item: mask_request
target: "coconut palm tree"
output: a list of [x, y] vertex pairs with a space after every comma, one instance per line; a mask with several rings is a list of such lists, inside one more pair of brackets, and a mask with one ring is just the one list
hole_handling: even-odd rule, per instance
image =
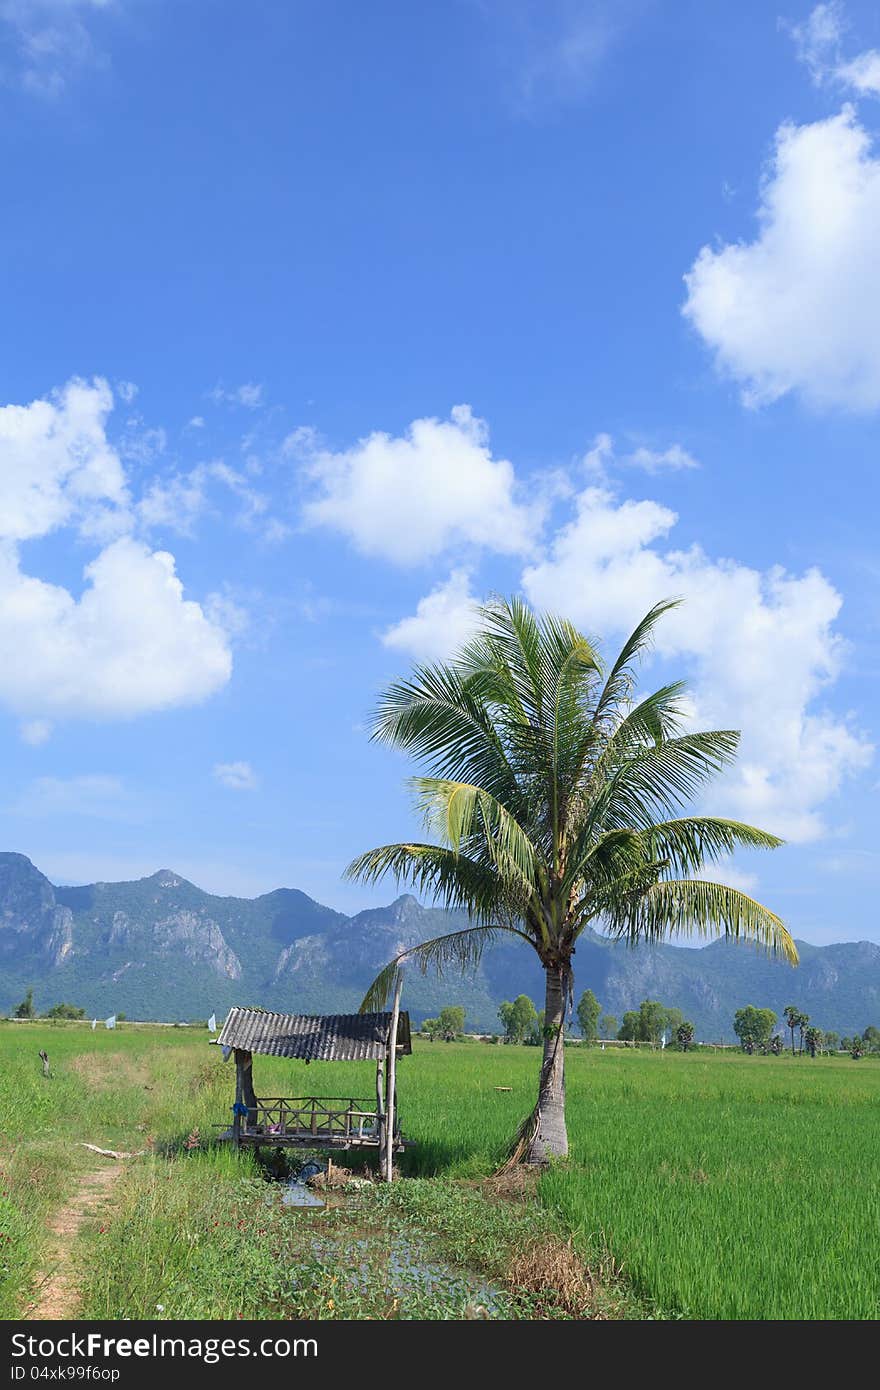
[[805, 1031], [810, 1021], [810, 1016], [804, 1012], [800, 1012], [798, 1016], [797, 1023], [799, 1034], [799, 1054], [802, 1055], [804, 1050]]
[[801, 1012], [796, 1005], [788, 1005], [783, 1011], [784, 1016], [791, 1033], [791, 1046], [792, 1054], [795, 1055], [795, 1031], [798, 1027], [801, 1016]]
[[644, 617], [607, 671], [591, 641], [567, 621], [535, 613], [519, 599], [493, 600], [480, 610], [477, 634], [446, 664], [421, 665], [386, 689], [374, 717], [372, 738], [408, 753], [427, 773], [412, 780], [415, 799], [430, 835], [426, 842], [392, 844], [370, 850], [348, 866], [349, 877], [371, 883], [390, 873], [445, 906], [469, 913], [470, 925], [402, 952], [378, 975], [364, 1000], [363, 1009], [382, 1008], [407, 958], [422, 968], [475, 967], [486, 944], [504, 933], [524, 940], [536, 951], [547, 974], [543, 1053], [536, 1108], [522, 1127], [512, 1156], [536, 1163], [567, 1153], [562, 1040], [566, 1009], [572, 998], [572, 961], [580, 934], [592, 923], [601, 923], [609, 935], [635, 945], [683, 934], [750, 939], [796, 963], [796, 948], [781, 919], [739, 890], [698, 877], [704, 866], [740, 848], [774, 848], [778, 837], [733, 820], [679, 813], [734, 757], [739, 735], [735, 731], [687, 732], [681, 683], [667, 685], [637, 701], [634, 671], [658, 621], [674, 602], [659, 603]]

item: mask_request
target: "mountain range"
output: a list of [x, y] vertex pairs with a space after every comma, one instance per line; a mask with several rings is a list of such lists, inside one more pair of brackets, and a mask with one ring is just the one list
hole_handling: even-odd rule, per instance
[[[168, 869], [136, 881], [55, 886], [22, 853], [0, 853], [0, 1012], [9, 1012], [31, 986], [39, 1012], [65, 1000], [99, 1016], [122, 1010], [131, 1018], [173, 1021], [222, 1015], [233, 1002], [307, 1013], [355, 1011], [377, 970], [403, 948], [466, 924], [463, 915], [424, 906], [407, 894], [388, 905], [348, 916], [321, 905], [299, 890], [282, 888], [254, 899], [212, 896]], [[880, 946], [866, 941], [817, 947], [798, 941], [801, 963], [796, 970], [751, 948], [719, 941], [700, 948], [664, 945], [631, 949], [588, 930], [580, 938], [575, 955], [576, 995], [591, 987], [606, 1011], [618, 1017], [648, 996], [681, 1009], [703, 1040], [731, 1039], [734, 1011], [748, 1002], [778, 1012], [793, 1002], [821, 1027], [846, 1034], [880, 1021]], [[543, 1001], [542, 971], [533, 951], [513, 938], [488, 948], [478, 969], [465, 975], [408, 972], [404, 1002], [416, 1023], [446, 1004], [463, 1004], [469, 1031], [499, 1032], [498, 1003], [526, 992], [540, 1008]]]

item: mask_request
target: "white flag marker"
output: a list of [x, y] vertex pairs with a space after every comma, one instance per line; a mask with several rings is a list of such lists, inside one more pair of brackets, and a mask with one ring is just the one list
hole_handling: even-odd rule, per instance
[[210, 1031], [216, 1031], [217, 1026], [216, 1015], [212, 1013], [208, 1021], [208, 1027]]
[[116, 1026], [116, 1016], [115, 1014], [105, 1019], [105, 1027], [108, 1029], [114, 1029]]
[[91, 1026], [91, 1030], [94, 1031], [96, 1028], [97, 1024], [97, 1020], [96, 1018], [92, 1020]]

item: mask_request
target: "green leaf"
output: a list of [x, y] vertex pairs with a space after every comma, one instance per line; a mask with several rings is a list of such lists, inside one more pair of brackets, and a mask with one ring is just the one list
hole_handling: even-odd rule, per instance
[[744, 893], [726, 885], [693, 879], [659, 881], [608, 913], [608, 927], [612, 934], [629, 940], [632, 945], [641, 940], [649, 942], [682, 935], [695, 935], [702, 938], [724, 937], [736, 941], [749, 941], [786, 960], [794, 966], [798, 963], [797, 948], [782, 920], [768, 909]]
[[432, 966], [441, 974], [452, 965], [464, 972], [478, 967], [485, 946], [507, 928], [487, 926], [475, 926], [444, 935], [403, 951], [384, 967], [369, 988], [360, 1006], [360, 1012], [383, 1011], [394, 988], [400, 967], [406, 963], [415, 964], [424, 975]]

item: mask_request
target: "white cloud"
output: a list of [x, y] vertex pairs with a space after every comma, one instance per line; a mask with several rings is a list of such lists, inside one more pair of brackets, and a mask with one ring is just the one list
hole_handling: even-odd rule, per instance
[[838, 74], [842, 80], [862, 94], [880, 95], [880, 51], [872, 50], [861, 54], [841, 67]]
[[200, 701], [224, 686], [231, 673], [231, 658], [226, 634], [198, 603], [185, 599], [172, 556], [124, 536], [103, 549], [85, 569], [86, 588], [78, 599], [65, 588], [22, 573], [14, 547], [0, 547], [0, 702], [26, 718], [125, 718]]
[[846, 25], [843, 6], [836, 0], [816, 5], [803, 22], [787, 26], [794, 42], [798, 59], [806, 65], [817, 85], [825, 81], [839, 64], [842, 40]]
[[815, 704], [839, 673], [843, 658], [843, 645], [832, 629], [841, 605], [840, 596], [816, 569], [793, 577], [777, 566], [763, 573], [731, 560], [714, 560], [696, 546], [684, 551], [667, 547], [666, 538], [678, 519], [673, 511], [651, 500], [618, 502], [607, 488], [590, 487], [578, 497], [576, 518], [556, 532], [547, 558], [525, 569], [522, 581], [529, 599], [608, 637], [626, 632], [662, 596], [684, 596], [687, 603], [664, 619], [657, 631], [657, 651], [687, 666], [693, 679], [694, 719], [705, 727], [742, 728], [743, 736], [738, 763], [715, 798], [728, 813], [750, 819], [792, 840], [810, 840], [824, 832], [818, 807], [837, 792], [846, 776], [868, 765], [872, 751], [867, 742], [844, 721]]
[[711, 882], [720, 883], [750, 895], [754, 895], [758, 888], [758, 878], [754, 873], [743, 871], [728, 860], [710, 865], [697, 876]]
[[188, 472], [153, 478], [137, 506], [138, 519], [145, 528], [159, 527], [169, 529], [186, 536], [192, 536], [198, 518], [211, 510], [211, 488], [218, 484], [232, 494], [240, 505], [234, 521], [247, 530], [260, 533], [268, 542], [277, 542], [289, 535], [289, 527], [269, 514], [269, 498], [252, 486], [248, 476], [219, 460], [198, 465]]
[[419, 661], [433, 661], [446, 659], [464, 644], [474, 631], [477, 619], [476, 608], [477, 600], [470, 591], [470, 574], [464, 569], [453, 570], [448, 579], [419, 601], [414, 615], [404, 618], [383, 633], [382, 640], [386, 646], [402, 651]]
[[[202, 606], [209, 621], [230, 639], [242, 637], [250, 625], [251, 619], [249, 610], [235, 600], [228, 591], [208, 593]], [[265, 618], [261, 624], [261, 629], [265, 632], [266, 624]]]
[[701, 465], [697, 459], [679, 443], [675, 442], [661, 450], [640, 445], [628, 454], [618, 455], [611, 434], [603, 432], [596, 436], [591, 447], [583, 457], [582, 468], [595, 484], [605, 484], [614, 470], [622, 467], [633, 468], [652, 474], [699, 469]]
[[209, 475], [205, 467], [201, 466], [185, 474], [177, 474], [167, 478], [153, 478], [137, 505], [138, 516], [144, 528], [166, 528], [187, 536], [192, 535], [195, 524], [208, 507], [208, 497], [206, 487]]
[[119, 457], [106, 438], [106, 422], [114, 401], [108, 384], [101, 378], [89, 383], [75, 378], [49, 399], [37, 400], [26, 406], [10, 405], [0, 408], [0, 540], [20, 541], [43, 536], [63, 525], [75, 523], [91, 534], [109, 525], [116, 528], [126, 524], [128, 496], [124, 471]]
[[71, 78], [84, 68], [102, 64], [105, 60], [92, 38], [89, 21], [100, 10], [110, 8], [111, 0], [0, 0], [0, 23], [11, 36], [15, 52], [15, 77], [22, 87], [37, 95], [50, 98], [59, 96]]
[[880, 258], [880, 162], [873, 152], [871, 138], [848, 105], [835, 117], [803, 126], [784, 124], [777, 132], [773, 160], [763, 183], [758, 214], [760, 229], [754, 241], [703, 248], [685, 279], [688, 293], [683, 312], [714, 352], [719, 368], [741, 383], [745, 400], [752, 405], [766, 404], [794, 391], [816, 406], [868, 410], [880, 408]]
[[34, 780], [26, 789], [15, 808], [16, 814], [37, 818], [59, 815], [116, 818], [123, 812], [127, 798], [125, 787], [120, 778], [110, 775], [88, 774], [65, 779], [54, 777], [42, 777]]
[[167, 433], [163, 427], [147, 427], [140, 415], [133, 415], [126, 423], [126, 429], [120, 440], [119, 449], [120, 455], [127, 461], [140, 465], [148, 465], [165, 452], [167, 447]]
[[[227, 632], [215, 613], [184, 597], [172, 554], [152, 550], [129, 535], [135, 519], [121, 458], [107, 438], [107, 421], [114, 399], [105, 380], [73, 380], [48, 399], [0, 408], [0, 703], [22, 717], [21, 736], [35, 746], [49, 737], [51, 719], [74, 717], [123, 718], [202, 700], [226, 683], [232, 670]], [[19, 551], [22, 544], [74, 525], [82, 537], [102, 547], [85, 569], [82, 595], [24, 572]]]
[[637, 468], [650, 474], [672, 471], [692, 470], [700, 467], [698, 460], [677, 442], [663, 450], [653, 450], [646, 447], [639, 447], [621, 460], [625, 465]]
[[843, 56], [843, 39], [848, 26], [843, 5], [836, 0], [815, 6], [803, 24], [791, 26], [791, 33], [795, 43], [798, 57], [808, 68], [816, 85], [834, 82], [852, 89], [862, 95], [880, 95], [880, 50], [868, 50], [849, 60]]
[[288, 443], [288, 452], [305, 451], [306, 469], [319, 494], [303, 508], [307, 524], [333, 528], [348, 536], [360, 551], [406, 565], [418, 563], [460, 544], [481, 545], [501, 553], [520, 554], [530, 551], [538, 508], [528, 509], [515, 500], [515, 477], [509, 460], [492, 457], [485, 422], [475, 417], [468, 405], [455, 406], [448, 421], [429, 418], [414, 420], [403, 437], [376, 431], [351, 448], [338, 454], [319, 447], [309, 431]]
[[213, 774], [215, 779], [223, 785], [234, 790], [254, 790], [258, 785], [258, 779], [250, 763], [243, 761], [228, 762], [214, 765]]
[[244, 383], [236, 387], [226, 388], [219, 383], [208, 393], [211, 399], [218, 403], [225, 403], [243, 406], [248, 409], [256, 409], [264, 403], [264, 388], [262, 384], [256, 383]]

